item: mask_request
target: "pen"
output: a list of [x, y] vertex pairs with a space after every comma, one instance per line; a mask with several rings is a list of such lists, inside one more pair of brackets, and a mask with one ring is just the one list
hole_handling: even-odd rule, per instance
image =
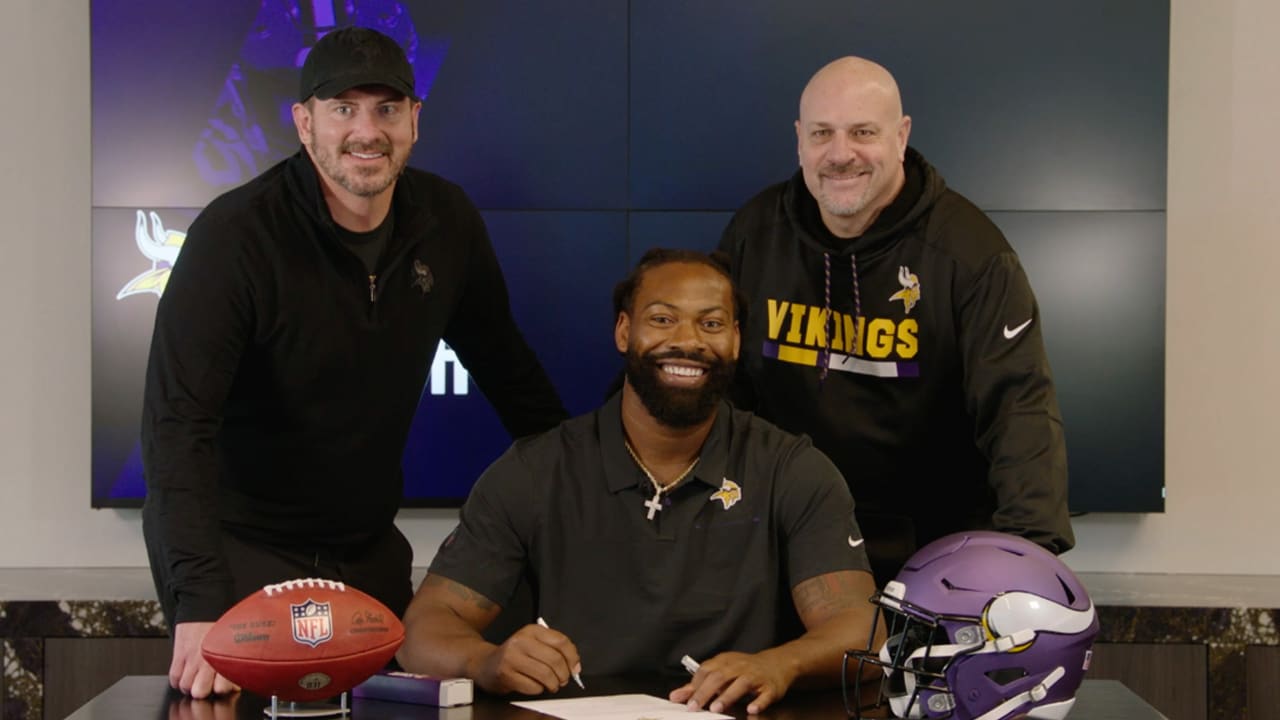
[[696, 674], [700, 666], [699, 663], [686, 654], [681, 659], [681, 663], [684, 668], [691, 675]]
[[[575, 671], [571, 671], [574, 681], [581, 689], [585, 689], [585, 686], [582, 681], [579, 672]], [[536, 622], [539, 626], [550, 629], [549, 626], [542, 617], [538, 617]]]

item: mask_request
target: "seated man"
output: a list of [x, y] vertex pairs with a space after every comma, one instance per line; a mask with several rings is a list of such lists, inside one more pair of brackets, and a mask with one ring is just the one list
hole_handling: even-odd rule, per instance
[[[670, 693], [670, 700], [718, 711], [747, 696], [752, 714], [782, 697], [793, 683], [838, 685], [843, 651], [866, 643], [874, 608], [868, 603], [874, 587], [846, 483], [830, 461], [804, 437], [793, 436], [721, 400], [732, 379], [739, 348], [740, 302], [725, 268], [705, 254], [678, 250], [651, 250], [614, 292], [616, 346], [626, 359], [624, 387], [595, 412], [565, 422], [556, 429], [518, 442], [481, 476], [405, 615], [406, 639], [397, 658], [408, 671], [471, 678], [489, 692], [534, 694], [561, 689], [579, 670], [593, 674], [682, 673], [682, 655], [703, 661], [691, 678]], [[523, 577], [530, 582], [538, 615], [550, 625], [526, 624], [499, 646], [485, 641], [480, 632], [496, 618]]]

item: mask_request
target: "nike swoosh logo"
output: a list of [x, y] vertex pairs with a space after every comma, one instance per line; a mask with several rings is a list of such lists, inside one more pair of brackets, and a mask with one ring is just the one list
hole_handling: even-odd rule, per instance
[[848, 539], [849, 546], [852, 548], [856, 548], [863, 544], [864, 539], [860, 538], [855, 541], [851, 535]]
[[1003, 334], [1006, 339], [1013, 339], [1032, 323], [1032, 319], [1028, 319], [1028, 320], [1012, 329], [1005, 325], [1003, 329]]

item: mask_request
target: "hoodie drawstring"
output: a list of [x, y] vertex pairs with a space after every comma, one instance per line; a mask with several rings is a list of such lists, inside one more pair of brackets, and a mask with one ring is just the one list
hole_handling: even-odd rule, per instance
[[856, 260], [856, 255], [851, 253], [850, 258], [853, 297], [854, 303], [853, 334], [851, 340], [851, 347], [855, 349], [858, 347], [859, 331], [860, 326], [859, 323], [862, 316], [860, 298], [860, 292]]
[[[831, 259], [829, 253], [823, 252], [824, 266], [824, 346], [819, 355], [819, 386], [824, 383], [829, 370], [831, 350], [832, 327], [831, 294]], [[861, 316], [860, 292], [856, 261], [856, 254], [850, 253], [850, 259], [854, 313], [852, 327], [853, 334], [849, 341], [849, 347], [855, 350], [858, 344], [858, 323]]]

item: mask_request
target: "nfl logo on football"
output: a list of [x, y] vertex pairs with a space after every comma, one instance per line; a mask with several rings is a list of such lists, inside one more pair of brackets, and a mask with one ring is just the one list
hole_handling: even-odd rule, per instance
[[331, 619], [331, 607], [329, 603], [318, 603], [309, 599], [301, 604], [291, 604], [292, 626], [292, 631], [295, 641], [315, 647], [332, 638], [333, 630]]

